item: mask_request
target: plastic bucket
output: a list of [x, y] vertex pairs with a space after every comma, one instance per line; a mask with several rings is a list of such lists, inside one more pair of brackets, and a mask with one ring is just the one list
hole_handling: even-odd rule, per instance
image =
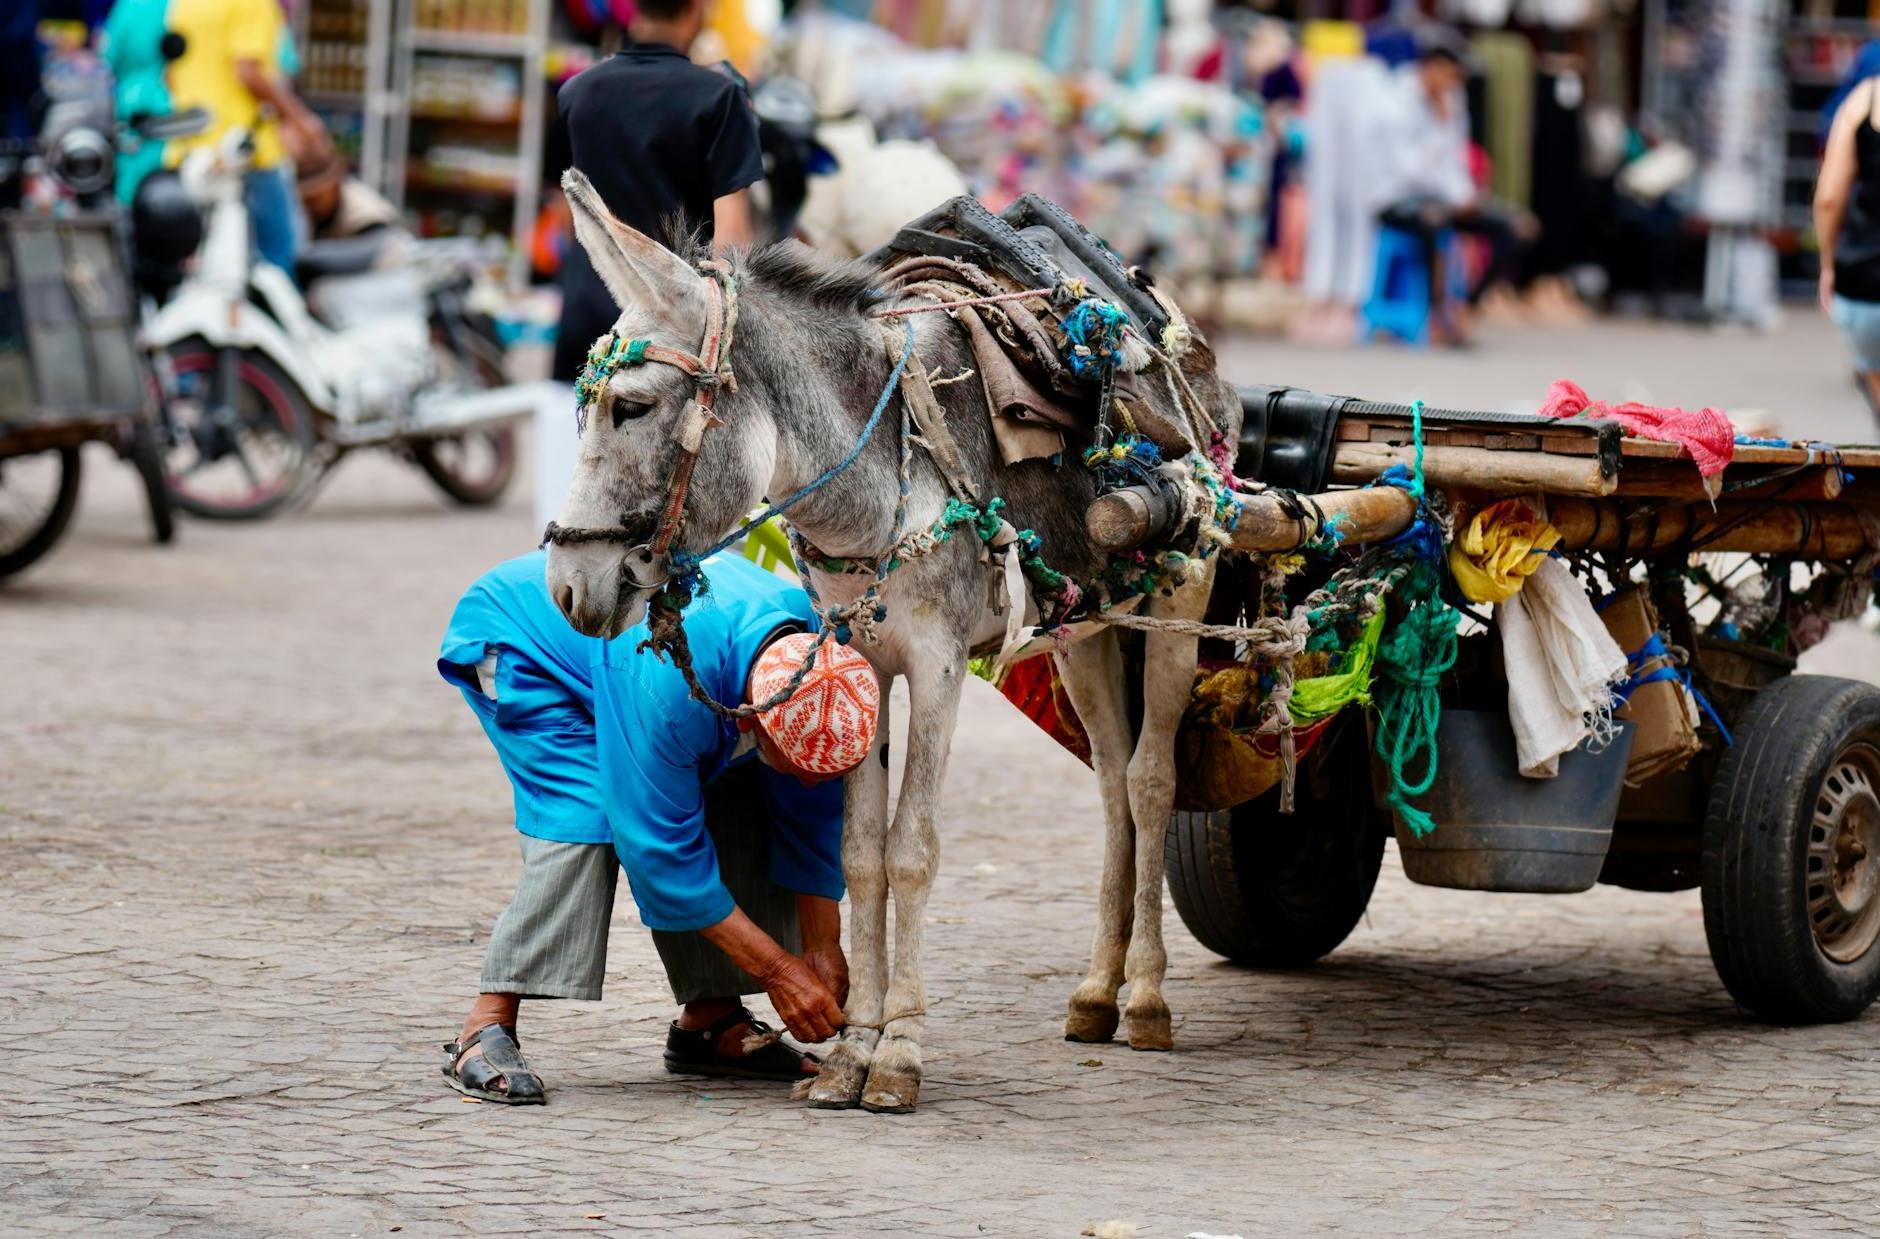
[[1438, 825], [1420, 839], [1395, 819], [1395, 832], [1404, 873], [1414, 882], [1438, 887], [1506, 892], [1565, 893], [1587, 890], [1595, 884], [1609, 848], [1632, 740], [1632, 728], [1619, 722], [1612, 743], [1594, 753], [1583, 747], [1561, 756], [1555, 779], [1529, 779], [1518, 774], [1513, 734], [1504, 713], [1445, 709], [1438, 728], [1438, 776], [1431, 790], [1417, 802]]

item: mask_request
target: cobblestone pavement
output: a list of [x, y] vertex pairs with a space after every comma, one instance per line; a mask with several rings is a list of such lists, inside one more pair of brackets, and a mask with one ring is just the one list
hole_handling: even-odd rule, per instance
[[[667, 1011], [652, 949], [636, 925], [619, 924], [605, 1004], [541, 1004], [524, 1013], [532, 1054], [555, 1091], [546, 1110], [466, 1104], [437, 1081], [437, 1043], [454, 1031], [518, 862], [503, 779], [472, 719], [431, 670], [434, 643], [455, 595], [483, 566], [531, 544], [525, 501], [482, 515], [446, 510], [417, 475], [379, 458], [352, 459], [312, 509], [258, 527], [187, 526], [173, 549], [149, 548], [123, 472], [99, 457], [70, 543], [0, 595], [0, 1030], [13, 1101], [0, 1128], [0, 1230], [23, 1234], [203, 1235], [566, 1232], [1072, 1235], [1106, 1218], [1138, 1223], [1144, 1236], [1303, 1233], [1694, 1234], [1874, 1230], [1880, 1156], [1877, 1022], [1778, 1030], [1742, 1018], [1709, 967], [1696, 892], [1654, 896], [1603, 889], [1572, 899], [1458, 894], [1409, 886], [1391, 859], [1366, 924], [1319, 968], [1262, 976], [1218, 963], [1169, 918], [1178, 1051], [1161, 1056], [1063, 1043], [1058, 1018], [1085, 961], [1098, 863], [1097, 800], [1087, 775], [986, 690], [969, 693], [947, 789], [943, 873], [930, 907], [929, 1085], [913, 1117], [807, 1113], [767, 1085], [680, 1082], [658, 1062]], [[1861, 416], [1822, 332], [1793, 330], [1773, 341], [1618, 328], [1495, 344], [1467, 357], [1234, 350], [1237, 371], [1388, 395], [1535, 392], [1558, 372], [1660, 373], [1653, 395], [1673, 395], [1671, 366], [1719, 385], [1688, 400], [1797, 397], [1793, 432], [1860, 434]], [[1875, 676], [1874, 638], [1855, 628], [1828, 646], [1820, 667]]]

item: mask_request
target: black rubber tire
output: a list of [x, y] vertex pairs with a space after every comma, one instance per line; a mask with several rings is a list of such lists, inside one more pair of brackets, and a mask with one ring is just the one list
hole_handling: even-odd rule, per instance
[[164, 446], [158, 426], [148, 419], [139, 419], [131, 425], [127, 457], [136, 470], [143, 485], [151, 520], [153, 540], [160, 544], [168, 544], [174, 540], [176, 530], [175, 507], [167, 482], [164, 464]]
[[453, 438], [481, 438], [486, 440], [497, 461], [495, 468], [486, 476], [479, 478], [466, 477], [453, 469], [440, 451], [442, 440], [419, 440], [411, 445], [412, 458], [429, 479], [455, 503], [468, 507], [492, 506], [501, 499], [513, 480], [517, 458], [515, 429], [508, 425], [469, 431]]
[[[515, 427], [504, 425], [469, 431], [460, 436], [416, 441], [411, 444], [411, 458], [434, 484], [456, 503], [468, 507], [490, 506], [500, 501], [513, 480], [517, 459]], [[458, 324], [462, 348], [453, 349], [446, 339], [434, 338], [434, 347], [450, 350], [456, 363], [466, 370], [483, 390], [503, 385], [505, 349], [493, 320], [479, 312], [465, 312]], [[469, 477], [458, 472], [439, 448], [447, 441], [476, 437], [485, 439], [494, 455], [495, 467], [484, 477]]]
[[1726, 988], [1741, 1005], [1768, 1021], [1789, 1025], [1855, 1019], [1880, 995], [1880, 941], [1850, 963], [1837, 962], [1820, 950], [1809, 917], [1807, 895], [1808, 846], [1814, 807], [1831, 764], [1855, 740], [1880, 746], [1880, 689], [1835, 677], [1797, 675], [1775, 682], [1759, 692], [1736, 723], [1733, 745], [1725, 750], [1712, 787], [1704, 830], [1701, 881], [1706, 936], [1713, 961]]
[[[270, 404], [282, 423], [281, 435], [291, 446], [293, 458], [283, 487], [245, 500], [212, 502], [196, 496], [170, 478], [169, 487], [174, 506], [195, 517], [213, 520], [248, 520], [266, 517], [297, 501], [320, 474], [314, 469], [314, 457], [319, 438], [315, 413], [306, 396], [289, 375], [264, 354], [256, 350], [243, 351], [240, 362], [242, 383]], [[215, 364], [216, 350], [201, 338], [189, 338], [168, 349], [172, 368], [179, 373], [189, 368]], [[170, 476], [166, 460], [166, 477]]]
[[10, 551], [0, 552], [0, 579], [20, 572], [44, 556], [65, 532], [76, 507], [82, 476], [82, 460], [78, 447], [66, 447], [47, 451], [58, 456], [61, 469], [59, 484], [53, 503], [37, 529]]
[[1174, 904], [1185, 925], [1203, 946], [1239, 964], [1268, 968], [1306, 967], [1339, 947], [1362, 919], [1379, 873], [1388, 826], [1373, 806], [1363, 729], [1346, 728], [1328, 738], [1330, 751], [1316, 751], [1301, 763], [1293, 815], [1279, 812], [1279, 787], [1230, 811], [1173, 813], [1168, 828], [1165, 868]]

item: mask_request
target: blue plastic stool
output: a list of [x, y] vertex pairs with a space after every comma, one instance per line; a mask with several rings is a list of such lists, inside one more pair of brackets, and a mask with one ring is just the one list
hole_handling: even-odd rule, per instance
[[[1391, 334], [1409, 345], [1427, 346], [1432, 305], [1429, 268], [1423, 244], [1415, 233], [1387, 225], [1379, 227], [1372, 292], [1360, 311], [1360, 342], [1370, 342], [1379, 332]], [[1449, 279], [1451, 296], [1467, 295], [1454, 231], [1446, 228], [1437, 234], [1436, 246], [1444, 258], [1444, 267]]]

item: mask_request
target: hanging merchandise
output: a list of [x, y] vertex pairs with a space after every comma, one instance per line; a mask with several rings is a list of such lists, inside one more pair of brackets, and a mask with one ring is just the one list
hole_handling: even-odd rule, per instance
[[1557, 774], [1559, 757], [1579, 747], [1590, 734], [1598, 740], [1609, 738], [1614, 686], [1627, 676], [1627, 658], [1596, 613], [1580, 584], [1561, 561], [1543, 557], [1525, 584], [1496, 611], [1508, 688], [1508, 715], [1515, 739], [1519, 773], [1530, 778], [1551, 778]]
[[[1372, 284], [1380, 203], [1374, 170], [1388, 165], [1392, 151], [1378, 118], [1391, 115], [1392, 78], [1378, 61], [1360, 58], [1314, 60], [1307, 88], [1304, 118], [1304, 178], [1310, 223], [1305, 240], [1304, 290], [1311, 301], [1356, 306], [1367, 297]], [[1308, 27], [1305, 46], [1313, 47], [1313, 30], [1335, 26], [1327, 22]], [[1328, 33], [1315, 41], [1334, 42]]]
[[1477, 34], [1471, 45], [1472, 54], [1482, 67], [1485, 81], [1485, 143], [1491, 166], [1490, 190], [1495, 198], [1509, 206], [1529, 208], [1536, 163], [1540, 158], [1553, 158], [1553, 152], [1540, 150], [1535, 133], [1535, 100], [1534, 58], [1531, 44], [1524, 35], [1493, 31]]
[[1162, 26], [1162, 0], [1057, 0], [1042, 56], [1054, 71], [1067, 76], [1093, 70], [1126, 82], [1139, 81], [1155, 71]]

